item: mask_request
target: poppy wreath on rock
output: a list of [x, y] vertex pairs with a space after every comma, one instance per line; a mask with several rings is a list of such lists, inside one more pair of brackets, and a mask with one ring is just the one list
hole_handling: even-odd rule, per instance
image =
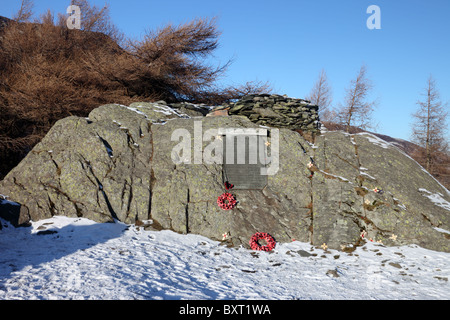
[[228, 210], [232, 209], [236, 206], [237, 202], [234, 196], [230, 193], [223, 193], [223, 194], [219, 196], [217, 200], [217, 204], [224, 210]]
[[[250, 240], [249, 243], [252, 250], [266, 251], [270, 251], [275, 248], [276, 243], [273, 237], [267, 233], [263, 232], [258, 232], [253, 235]], [[258, 240], [262, 239], [266, 241], [268, 245], [261, 246], [258, 241]]]
[[227, 180], [224, 184], [226, 190], [229, 190], [233, 188], [234, 186], [234, 185], [230, 183], [229, 183]]

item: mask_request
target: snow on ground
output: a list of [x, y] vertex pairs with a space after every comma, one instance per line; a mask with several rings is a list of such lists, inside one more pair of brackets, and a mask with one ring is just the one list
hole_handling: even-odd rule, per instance
[[100, 224], [83, 218], [56, 217], [32, 223], [32, 227], [16, 229], [1, 220], [4, 227], [0, 232], [0, 300], [11, 299], [189, 299], [212, 300], [222, 299], [239, 300], [265, 299], [276, 300], [305, 299], [438, 299], [442, 300], [450, 298], [450, 253], [435, 252], [415, 246], [386, 247], [370, 242], [350, 253], [314, 248], [309, 244], [296, 241], [278, 245], [271, 253], [251, 251], [244, 248], [230, 248], [217, 241], [193, 234], [183, 235], [168, 231], [148, 231], [119, 223]]

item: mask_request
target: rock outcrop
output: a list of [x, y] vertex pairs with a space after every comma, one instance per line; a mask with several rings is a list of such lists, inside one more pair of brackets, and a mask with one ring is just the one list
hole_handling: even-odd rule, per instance
[[[268, 152], [272, 155], [272, 149], [278, 141], [279, 167], [275, 174], [267, 176], [267, 183], [263, 189], [233, 189], [228, 191], [234, 194], [238, 202], [236, 208], [226, 211], [218, 207], [216, 200], [225, 190], [223, 165], [194, 159], [200, 149], [200, 157], [225, 141], [216, 129], [243, 128], [262, 129], [259, 122], [241, 115], [204, 117], [206, 108], [187, 104], [170, 107], [161, 103], [136, 103], [129, 106], [105, 105], [93, 110], [87, 118], [70, 117], [59, 121], [25, 159], [0, 182], [0, 193], [8, 197], [9, 203], [15, 202], [21, 204], [17, 221], [37, 220], [56, 215], [83, 217], [102, 222], [118, 220], [155, 229], [169, 229], [183, 233], [195, 233], [236, 245], [248, 246], [249, 239], [256, 232], [268, 232], [279, 242], [306, 241], [319, 246], [326, 243], [329, 248], [345, 250], [364, 241], [379, 241], [386, 245], [417, 244], [426, 248], [449, 252], [450, 211], [450, 193], [413, 160], [392, 145], [370, 134], [365, 133], [350, 135], [343, 132], [323, 132], [317, 135], [313, 144], [292, 129], [305, 129], [287, 126], [279, 126], [277, 135], [272, 134], [266, 143]], [[192, 152], [174, 152], [174, 148], [182, 142], [172, 134], [177, 131], [187, 133], [186, 143]], [[277, 126], [264, 122], [270, 134]], [[244, 100], [245, 109], [250, 100], [255, 101], [258, 95]], [[301, 107], [297, 106], [299, 119], [303, 119]]]

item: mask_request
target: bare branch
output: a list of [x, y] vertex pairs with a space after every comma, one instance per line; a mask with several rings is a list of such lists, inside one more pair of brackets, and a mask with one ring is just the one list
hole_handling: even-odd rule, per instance
[[32, 0], [22, 0], [20, 9], [18, 10], [16, 14], [14, 14], [12, 19], [16, 21], [17, 22], [29, 22], [33, 14], [33, 11], [32, 11], [34, 4]]

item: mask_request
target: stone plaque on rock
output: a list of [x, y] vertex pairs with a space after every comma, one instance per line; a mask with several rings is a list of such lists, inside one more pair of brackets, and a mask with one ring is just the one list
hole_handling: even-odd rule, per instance
[[223, 136], [223, 174], [224, 180], [234, 185], [234, 189], [254, 189], [259, 190], [264, 188], [267, 184], [267, 175], [262, 174], [262, 169], [266, 166], [267, 150], [266, 142], [267, 140], [267, 130], [255, 130], [255, 133], [229, 133]]

